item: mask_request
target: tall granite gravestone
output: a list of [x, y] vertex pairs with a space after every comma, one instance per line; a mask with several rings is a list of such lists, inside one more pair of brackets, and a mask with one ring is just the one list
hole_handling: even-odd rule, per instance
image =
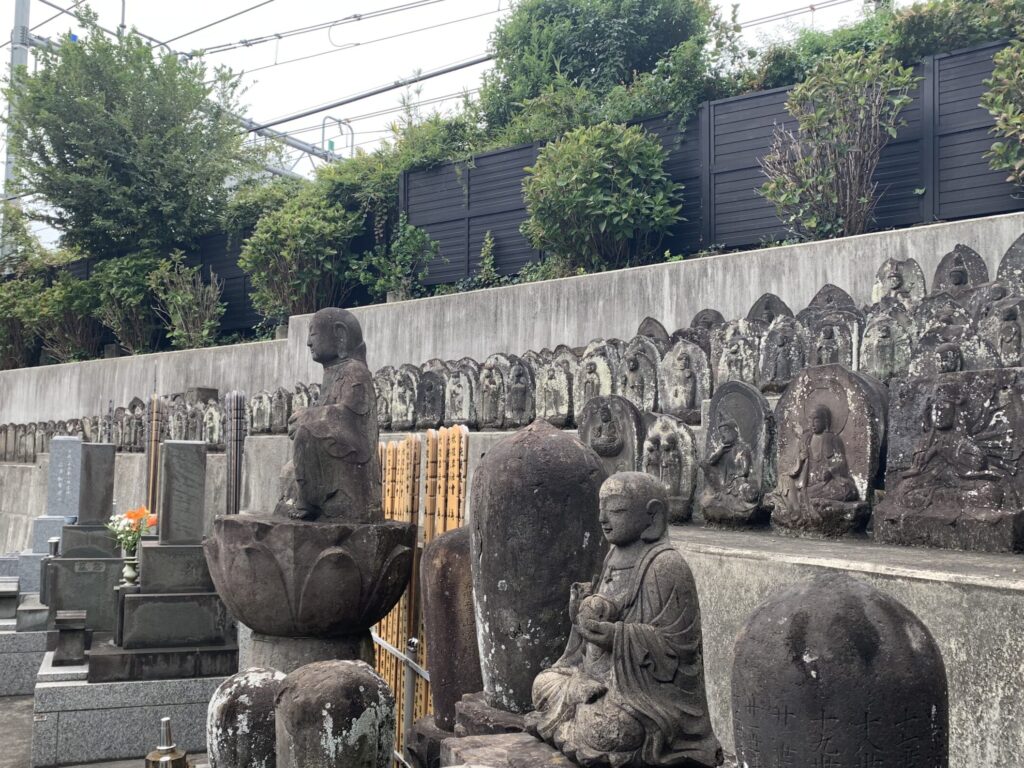
[[946, 676], [941, 654], [930, 632], [914, 614], [896, 600], [843, 573], [832, 573], [795, 585], [757, 609], [738, 637], [732, 675], [732, 714], [738, 764], [776, 768], [791, 766], [830, 766], [834, 768], [945, 768], [948, 764], [948, 700]]
[[796, 378], [779, 401], [775, 411], [778, 445], [778, 486], [768, 499], [773, 509], [771, 519], [773, 527], [789, 532], [834, 536], [863, 531], [867, 524], [875, 490], [880, 484], [879, 470], [886, 429], [888, 394], [882, 382], [837, 365], [808, 368]]
[[77, 518], [74, 524], [65, 526], [62, 535], [62, 554], [66, 557], [117, 557], [121, 552], [106, 525], [114, 511], [113, 504], [115, 445], [83, 443], [77, 438], [55, 438], [51, 446], [51, 452], [58, 464], [57, 470], [48, 477], [48, 494], [52, 488], [55, 496], [52, 508], [55, 514]]
[[472, 574], [483, 685], [488, 705], [517, 714], [531, 709], [531, 687], [535, 676], [556, 658], [569, 633], [568, 598], [573, 582], [589, 580], [597, 570], [605, 551], [598, 519], [598, 490], [606, 474], [597, 456], [579, 440], [539, 420], [498, 443], [486, 454], [477, 469], [471, 491]]
[[235, 627], [213, 585], [203, 551], [206, 445], [197, 441], [165, 441], [161, 450], [159, 513], [159, 541], [142, 541], [139, 551], [139, 577], [137, 586], [126, 585], [119, 587], [116, 626], [113, 643], [96, 645], [90, 658], [89, 682], [111, 682], [222, 676], [233, 674], [237, 669], [238, 649], [235, 638]]
[[665, 484], [667, 490], [668, 520], [672, 523], [688, 522], [692, 516], [692, 506], [698, 466], [696, 443], [692, 432], [682, 421], [672, 416], [661, 414], [645, 414], [646, 433], [641, 462], [642, 471], [658, 479]]
[[705, 447], [701, 463], [704, 475], [704, 484], [697, 503], [707, 523], [727, 526], [757, 525], [766, 521], [768, 512], [763, 495], [775, 485], [775, 425], [773, 415], [764, 397], [755, 387], [740, 381], [730, 381], [716, 388], [710, 404], [709, 422], [706, 426]]
[[1024, 475], [1017, 470], [1024, 455], [1024, 370], [1016, 368], [952, 373], [898, 382], [891, 393], [885, 497], [874, 510], [874, 532], [877, 540], [889, 543], [987, 551], [1024, 551]]
[[687, 424], [700, 424], [702, 402], [711, 396], [711, 374], [707, 356], [703, 349], [696, 343], [681, 338], [667, 352], [659, 365], [658, 379], [660, 412], [679, 418]]
[[693, 576], [685, 561], [667, 539], [667, 497], [664, 484], [644, 473], [621, 473], [606, 480], [600, 490], [600, 523], [610, 548], [599, 577], [587, 583], [574, 583], [568, 607], [571, 629], [561, 657], [533, 680], [532, 701], [536, 711], [527, 716], [528, 729], [582, 766], [719, 766], [724, 756], [711, 727], [704, 682], [700, 608]]
[[578, 420], [579, 439], [599, 456], [607, 474], [623, 471], [634, 471], [639, 470], [644, 439], [644, 425], [641, 413], [631, 401], [619, 395], [592, 398], [584, 408]]

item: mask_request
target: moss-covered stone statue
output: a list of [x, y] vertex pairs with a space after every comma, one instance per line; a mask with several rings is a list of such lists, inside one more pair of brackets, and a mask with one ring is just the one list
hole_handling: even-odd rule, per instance
[[667, 540], [667, 491], [664, 484], [645, 473], [623, 472], [606, 479], [600, 490], [600, 524], [611, 547], [599, 578], [592, 584], [575, 584], [569, 608], [573, 626], [565, 652], [554, 665], [537, 676], [533, 686], [534, 713], [528, 716], [528, 729], [581, 765], [617, 768], [651, 766], [716, 766], [722, 764], [722, 751], [710, 723], [704, 680], [700, 610], [693, 576], [680, 554]]

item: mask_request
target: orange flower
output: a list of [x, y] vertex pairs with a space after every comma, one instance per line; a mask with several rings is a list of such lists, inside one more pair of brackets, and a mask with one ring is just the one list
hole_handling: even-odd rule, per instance
[[158, 522], [158, 516], [156, 515], [150, 514], [148, 518], [147, 527], [155, 527]]
[[130, 510], [125, 513], [126, 518], [131, 521], [138, 522], [148, 514], [148, 510], [143, 505], [138, 508]]

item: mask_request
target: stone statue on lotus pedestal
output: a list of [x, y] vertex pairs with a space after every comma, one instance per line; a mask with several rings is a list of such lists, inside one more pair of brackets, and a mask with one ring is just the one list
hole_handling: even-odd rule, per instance
[[693, 575], [680, 554], [666, 539], [668, 500], [665, 485], [646, 473], [618, 473], [605, 481], [600, 490], [600, 524], [611, 547], [599, 577], [592, 583], [574, 584], [569, 609], [572, 625], [567, 646], [559, 661], [536, 677], [532, 688], [535, 711], [526, 717], [528, 730], [559, 749], [581, 767], [685, 766], [691, 768], [721, 765], [724, 756], [710, 724], [704, 680], [700, 610]]

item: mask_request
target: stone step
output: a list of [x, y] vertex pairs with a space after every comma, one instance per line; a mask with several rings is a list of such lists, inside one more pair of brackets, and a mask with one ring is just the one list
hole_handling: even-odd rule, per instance
[[67, 517], [52, 515], [42, 515], [32, 520], [32, 552], [37, 553], [48, 554], [48, 539], [61, 536], [63, 527], [68, 523]]
[[238, 648], [235, 643], [225, 645], [172, 648], [143, 649], [127, 649], [109, 644], [103, 644], [93, 648], [89, 653], [88, 682], [95, 683], [179, 679], [230, 676], [238, 670]]
[[127, 594], [124, 599], [122, 646], [126, 649], [221, 645], [236, 642], [234, 625], [220, 597], [215, 593], [161, 594]]

